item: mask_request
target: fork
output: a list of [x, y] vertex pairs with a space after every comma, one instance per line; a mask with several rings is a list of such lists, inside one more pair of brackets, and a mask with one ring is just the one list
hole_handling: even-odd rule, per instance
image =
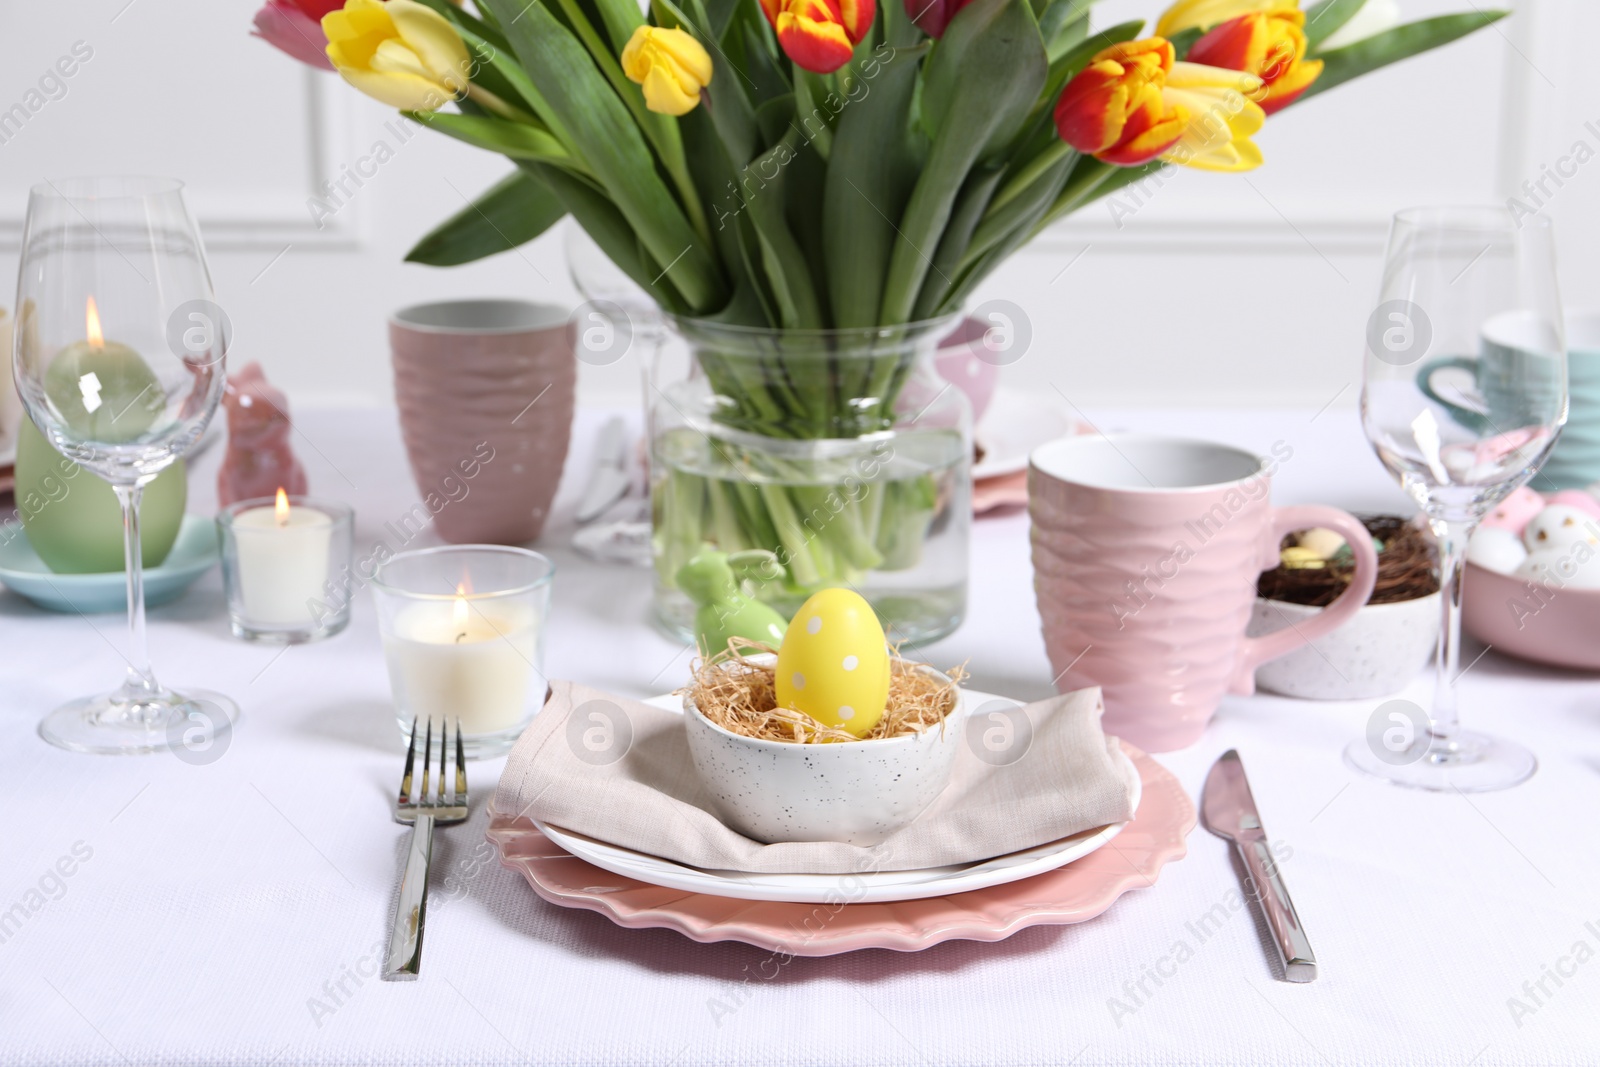
[[463, 743], [458, 718], [455, 733], [455, 775], [450, 800], [446, 801], [448, 737], [446, 720], [441, 722], [437, 793], [430, 798], [432, 719], [426, 722], [420, 790], [412, 793], [418, 723], [415, 717], [394, 815], [396, 821], [413, 827], [382, 979], [391, 981], [414, 980], [419, 972], [433, 831], [435, 826], [464, 822], [469, 812]]

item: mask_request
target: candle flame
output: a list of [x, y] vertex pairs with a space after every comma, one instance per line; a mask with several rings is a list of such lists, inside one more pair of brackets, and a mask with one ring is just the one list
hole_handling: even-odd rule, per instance
[[89, 344], [94, 348], [99, 349], [104, 347], [104, 337], [95, 299], [91, 296], [86, 299], [86, 333]]
[[285, 489], [281, 487], [277, 489], [275, 504], [275, 519], [278, 526], [284, 526], [288, 524], [290, 516], [290, 507]]
[[466, 582], [457, 585], [456, 597], [453, 603], [453, 621], [455, 629], [463, 634], [467, 626], [469, 607], [466, 596], [470, 591]]

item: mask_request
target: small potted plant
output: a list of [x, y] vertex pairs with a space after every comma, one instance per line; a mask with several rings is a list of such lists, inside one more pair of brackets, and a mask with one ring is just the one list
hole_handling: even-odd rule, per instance
[[[1425, 668], [1437, 646], [1440, 621], [1439, 584], [1435, 550], [1429, 535], [1414, 522], [1388, 515], [1363, 519], [1379, 553], [1378, 579], [1369, 601], [1348, 623], [1312, 644], [1262, 665], [1256, 672], [1257, 687], [1268, 692], [1310, 699], [1347, 700], [1386, 696], [1403, 688]], [[1343, 539], [1331, 530], [1317, 528], [1289, 535], [1282, 542], [1280, 566], [1261, 575], [1249, 633], [1258, 637], [1296, 624], [1316, 615], [1343, 591], [1354, 573], [1353, 557]]]

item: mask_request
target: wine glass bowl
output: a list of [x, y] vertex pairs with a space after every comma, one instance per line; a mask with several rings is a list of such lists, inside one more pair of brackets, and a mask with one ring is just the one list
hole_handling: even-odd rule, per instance
[[112, 177], [46, 180], [31, 190], [19, 264], [13, 368], [22, 405], [49, 443], [69, 459], [110, 483], [123, 507], [129, 608], [128, 676], [116, 692], [71, 702], [42, 721], [40, 732], [50, 742], [84, 752], [150, 752], [187, 745], [197, 729], [210, 738], [229, 729], [238, 711], [225, 696], [195, 691], [177, 694], [157, 683], [146, 658], [138, 507], [143, 487], [195, 446], [218, 406], [225, 383], [225, 359], [232, 328], [218, 307], [200, 234], [184, 202], [181, 182], [166, 178]]
[[1391, 230], [1378, 302], [1368, 321], [1361, 405], [1363, 428], [1379, 458], [1421, 508], [1438, 540], [1443, 614], [1433, 708], [1424, 730], [1384, 732], [1402, 747], [1387, 750], [1367, 737], [1348, 746], [1345, 760], [1358, 769], [1396, 784], [1436, 790], [1482, 791], [1510, 787], [1532, 775], [1538, 764], [1532, 754], [1514, 743], [1460, 730], [1456, 705], [1459, 659], [1461, 573], [1468, 537], [1487, 512], [1532, 478], [1553, 448], [1567, 416], [1566, 351], [1550, 223], [1540, 216], [1518, 219], [1501, 207], [1417, 208], [1396, 214]]
[[114, 484], [145, 483], [198, 441], [220, 399], [224, 383], [223, 363], [231, 329], [212, 297], [212, 284], [199, 234], [182, 199], [180, 182], [156, 177], [48, 180], [32, 189], [18, 289], [15, 372], [22, 402], [50, 443], [65, 455]]

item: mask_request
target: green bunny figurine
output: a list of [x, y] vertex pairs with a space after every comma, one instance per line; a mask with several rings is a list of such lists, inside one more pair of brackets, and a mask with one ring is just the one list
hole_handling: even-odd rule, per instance
[[694, 622], [695, 631], [704, 654], [713, 655], [725, 649], [730, 638], [758, 641], [777, 647], [782, 641], [788, 625], [784, 616], [767, 604], [745, 593], [741, 585], [745, 579], [771, 579], [779, 566], [774, 553], [758, 550], [737, 553], [731, 556], [720, 551], [706, 550], [695, 555], [677, 571], [677, 586], [698, 605]]

